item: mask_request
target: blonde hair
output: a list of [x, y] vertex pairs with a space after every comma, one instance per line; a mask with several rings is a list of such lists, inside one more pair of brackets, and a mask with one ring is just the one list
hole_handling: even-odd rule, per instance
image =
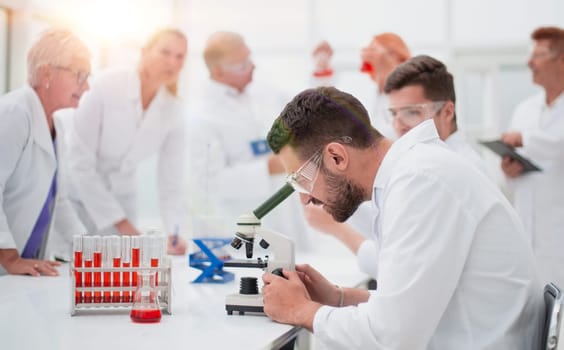
[[79, 60], [90, 61], [91, 53], [83, 42], [69, 30], [58, 28], [52, 28], [43, 32], [28, 52], [27, 62], [28, 70], [28, 82], [32, 87], [36, 87], [39, 83], [40, 74], [40, 68], [46, 65], [59, 66], [68, 66], [71, 62]]
[[[188, 40], [185, 34], [181, 31], [177, 29], [173, 28], [166, 28], [158, 30], [152, 34], [146, 42], [143, 47], [144, 50], [152, 49], [156, 44], [160, 40], [167, 35], [174, 35], [182, 39], [183, 39], [187, 44]], [[167, 89], [173, 96], [177, 96], [178, 86], [178, 81], [165, 85]]]
[[209, 71], [211, 72], [213, 68], [234, 51], [245, 44], [243, 37], [239, 34], [227, 31], [219, 31], [212, 34], [207, 41], [204, 53], [204, 59]]

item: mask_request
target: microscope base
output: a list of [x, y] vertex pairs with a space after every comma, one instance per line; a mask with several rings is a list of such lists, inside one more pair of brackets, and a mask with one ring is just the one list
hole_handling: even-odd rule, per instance
[[242, 294], [233, 294], [226, 297], [226, 303], [225, 307], [228, 315], [232, 315], [234, 312], [238, 312], [239, 315], [243, 315], [246, 313], [250, 313], [264, 315], [263, 304], [263, 299], [261, 294], [248, 295]]

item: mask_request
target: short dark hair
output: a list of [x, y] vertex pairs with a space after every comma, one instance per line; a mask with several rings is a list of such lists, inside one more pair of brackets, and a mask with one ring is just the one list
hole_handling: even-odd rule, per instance
[[449, 73], [445, 65], [438, 60], [426, 55], [419, 55], [397, 66], [388, 77], [385, 84], [384, 90], [385, 94], [409, 86], [421, 86], [424, 92], [424, 96], [431, 101], [452, 101], [454, 104], [456, 99], [452, 74]]
[[349, 94], [332, 87], [321, 87], [305, 90], [293, 98], [285, 107], [278, 118], [274, 122], [267, 137], [268, 144], [276, 155], [284, 146], [289, 145], [304, 159], [308, 158], [326, 144], [340, 139], [344, 136], [348, 136], [352, 139], [347, 144], [356, 148], [367, 148], [376, 143], [383, 136], [371, 126], [367, 111], [358, 99]]
[[539, 40], [550, 40], [550, 49], [554, 51], [558, 54], [564, 54], [564, 29], [557, 27], [539, 27], [531, 34], [531, 38], [536, 41]]

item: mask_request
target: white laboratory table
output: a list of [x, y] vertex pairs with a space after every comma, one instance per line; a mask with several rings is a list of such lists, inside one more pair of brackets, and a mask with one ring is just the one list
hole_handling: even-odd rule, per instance
[[[80, 312], [74, 316], [70, 315], [71, 292], [68, 265], [62, 265], [59, 277], [0, 276], [0, 349], [23, 349], [85, 350], [90, 349], [264, 349], [277, 348], [299, 332], [300, 328], [276, 323], [264, 316], [250, 315], [226, 315], [224, 303], [226, 294], [238, 292], [239, 276], [261, 276], [262, 271], [255, 269], [228, 269], [236, 273], [235, 281], [224, 284], [196, 284], [190, 283], [200, 272], [188, 267], [187, 257], [173, 258], [172, 315], [163, 314], [160, 324], [138, 324], [131, 321], [127, 309], [90, 312]], [[296, 263], [310, 263], [335, 283], [353, 287], [367, 278], [359, 271], [353, 255], [337, 243], [321, 236], [314, 251], [296, 254]]]

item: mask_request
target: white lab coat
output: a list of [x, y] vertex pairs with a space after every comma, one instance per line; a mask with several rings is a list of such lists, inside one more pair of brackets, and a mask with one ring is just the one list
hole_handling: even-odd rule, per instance
[[[44, 110], [38, 96], [31, 87], [26, 86], [0, 97], [0, 204], [0, 248], [23, 250], [30, 236], [47, 197], [53, 176], [59, 164], [55, 154], [52, 140]], [[51, 228], [57, 230], [61, 234], [59, 244], [51, 246], [51, 250], [69, 255], [73, 234], [81, 234], [85, 231], [66, 196], [67, 192], [63, 170], [59, 168], [57, 175], [57, 190]], [[62, 136], [58, 132], [56, 144], [57, 149]], [[59, 131], [56, 122], [55, 127]]]
[[73, 119], [73, 132], [70, 138], [69, 158], [72, 188], [71, 195], [89, 232], [107, 233], [113, 231], [113, 225], [120, 220], [126, 218], [136, 224], [137, 220], [136, 202], [137, 198], [136, 170], [139, 163], [154, 154], [158, 154], [158, 183], [160, 210], [165, 229], [170, 233], [178, 225], [182, 231], [185, 218], [183, 186], [184, 154], [184, 126], [179, 101], [162, 86], [146, 110], [142, 108], [140, 80], [136, 69], [120, 69], [103, 72], [93, 83], [90, 90], [83, 97]]
[[562, 288], [564, 284], [564, 136], [564, 92], [559, 96], [550, 107], [546, 105], [544, 92], [524, 100], [516, 109], [509, 130], [522, 132], [523, 146], [516, 150], [541, 167], [543, 172], [530, 172], [513, 179], [508, 179], [508, 189], [512, 193], [514, 205], [530, 237], [539, 268], [540, 275], [543, 282], [554, 282]]
[[[459, 130], [450, 135], [445, 141], [447, 147], [468, 162], [488, 176], [489, 175], [484, 162], [475, 150], [468, 143], [463, 135]], [[368, 239], [361, 243], [357, 252], [357, 259], [360, 269], [375, 279], [377, 279], [378, 271], [378, 253], [379, 251], [377, 243], [371, 239]], [[365, 202], [370, 205], [363, 204], [364, 207], [362, 207], [365, 211], [362, 215], [369, 224], [374, 225], [373, 209], [372, 202]], [[366, 208], [371, 209], [372, 210], [371, 215], [366, 212]]]
[[323, 305], [317, 312], [313, 324], [314, 333], [323, 345], [337, 349], [457, 349], [461, 350], [500, 349], [532, 349], [537, 347], [544, 311], [541, 286], [538, 280], [533, 254], [517, 215], [495, 185], [476, 169], [444, 147], [438, 136], [433, 121], [429, 120], [416, 127], [393, 144], [381, 164], [374, 181], [373, 199], [376, 210], [377, 221], [373, 233], [379, 246], [378, 290], [372, 293], [368, 301], [355, 307], [337, 308]]
[[[194, 236], [231, 236], [234, 232], [236, 220], [241, 214], [251, 212], [255, 209], [284, 184], [285, 175], [269, 176], [267, 159], [270, 153], [258, 154], [252, 151], [251, 143], [260, 140], [264, 141], [273, 122], [290, 98], [271, 87], [253, 83], [242, 93], [226, 85], [210, 80], [200, 86], [199, 95], [191, 97], [191, 118], [189, 132], [189, 175], [191, 186], [190, 195], [194, 220], [201, 223], [194, 228]], [[298, 249], [307, 248], [308, 244], [307, 228], [298, 196], [291, 196], [265, 216], [262, 222], [263, 226], [294, 238]]]

